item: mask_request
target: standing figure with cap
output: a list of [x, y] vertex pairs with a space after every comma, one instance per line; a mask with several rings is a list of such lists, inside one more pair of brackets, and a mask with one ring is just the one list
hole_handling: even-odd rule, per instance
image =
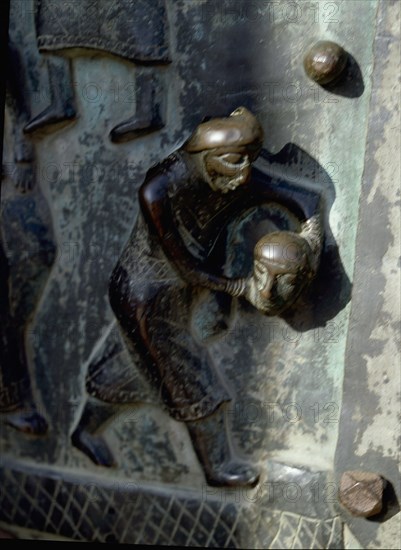
[[[226, 405], [232, 398], [220, 377], [207, 346], [195, 336], [192, 324], [194, 305], [205, 287], [221, 298], [243, 297], [266, 314], [274, 315], [293, 303], [315, 272], [322, 243], [319, 208], [320, 198], [314, 193], [305, 193], [293, 184], [275, 185], [261, 172], [251, 166], [262, 148], [263, 131], [256, 118], [245, 107], [240, 107], [225, 118], [212, 119], [199, 125], [188, 141], [177, 151], [149, 171], [139, 191], [140, 211], [133, 231], [112, 274], [109, 288], [110, 302], [128, 344], [141, 358], [141, 365], [169, 414], [178, 421], [186, 423], [196, 453], [203, 468], [207, 482], [216, 486], [254, 486], [260, 477], [257, 469], [238, 457], [233, 451], [226, 419]], [[254, 244], [254, 272], [243, 278], [228, 278], [224, 273], [227, 225], [252, 208], [273, 201], [286, 207], [299, 218], [302, 229], [301, 233], [281, 232], [264, 237]], [[91, 452], [91, 429], [94, 441], [99, 442], [89, 410], [85, 410], [87, 426], [81, 421], [73, 435], [73, 443], [96, 461], [96, 452]], [[90, 372], [92, 388], [97, 374]]]

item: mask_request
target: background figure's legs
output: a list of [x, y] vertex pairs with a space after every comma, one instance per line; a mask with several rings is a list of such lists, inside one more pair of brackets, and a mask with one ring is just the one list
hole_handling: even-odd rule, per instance
[[8, 263], [0, 238], [0, 370], [0, 412], [6, 413], [5, 419], [6, 423], [23, 432], [39, 435], [44, 434], [47, 430], [47, 424], [45, 420], [37, 411], [32, 398], [30, 381], [25, 351], [24, 330], [18, 328], [10, 313], [8, 281]]
[[165, 93], [164, 76], [158, 67], [153, 68], [149, 67], [138, 67], [136, 74], [135, 92], [136, 94], [136, 110], [135, 115], [119, 124], [112, 129], [110, 133], [110, 140], [116, 143], [127, 141], [147, 134], [160, 129], [165, 125]]
[[58, 56], [49, 56], [47, 63], [49, 82], [50, 105], [30, 121], [24, 128], [24, 133], [32, 133], [49, 127], [55, 129], [63, 125], [76, 118], [76, 111], [72, 78], [71, 60]]
[[86, 402], [78, 424], [71, 436], [71, 440], [73, 445], [87, 455], [95, 464], [110, 467], [116, 464], [112, 452], [101, 434], [107, 424], [108, 424], [119, 409], [119, 406], [114, 406], [108, 403], [104, 403], [93, 398], [89, 397]]
[[8, 49], [9, 58], [7, 69], [7, 87], [6, 102], [9, 107], [13, 117], [14, 151], [14, 157], [15, 163], [31, 163], [34, 159], [34, 153], [32, 144], [22, 131], [23, 128], [30, 118], [30, 106], [28, 100], [28, 93], [26, 87], [26, 68], [19, 51], [13, 43], [9, 40]]

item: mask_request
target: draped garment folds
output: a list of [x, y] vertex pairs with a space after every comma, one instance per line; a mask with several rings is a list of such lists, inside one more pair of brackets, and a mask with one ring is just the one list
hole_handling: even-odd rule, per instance
[[36, 0], [35, 15], [38, 47], [40, 51], [54, 51], [71, 48], [88, 48], [106, 51], [136, 63], [169, 63], [168, 34], [168, 26], [165, 0], [63, 0], [59, 2], [52, 0]]
[[[96, 363], [90, 365], [87, 373], [86, 386], [89, 394], [108, 402], [121, 402], [121, 398], [140, 400], [140, 396], [135, 395], [136, 368], [140, 368], [157, 392], [172, 417], [180, 421], [194, 420], [209, 415], [223, 402], [231, 399], [206, 346], [197, 340], [192, 331], [191, 324], [194, 304], [199, 290], [185, 283], [166, 257], [156, 236], [150, 232], [140, 212], [136, 224], [113, 275], [111, 284], [117, 304], [111, 304], [118, 312], [117, 316], [127, 341], [133, 345], [133, 354], [137, 359], [137, 364], [128, 369], [122, 362], [112, 360], [106, 364]], [[180, 183], [188, 180], [190, 173], [180, 154], [176, 153], [163, 163], [164, 169], [168, 170], [174, 187], [180, 188]], [[118, 305], [122, 298], [126, 304], [122, 310]]]

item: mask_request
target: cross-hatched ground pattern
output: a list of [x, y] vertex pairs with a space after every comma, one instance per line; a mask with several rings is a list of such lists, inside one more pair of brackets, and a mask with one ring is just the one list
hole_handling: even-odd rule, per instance
[[[321, 519], [309, 518], [260, 506], [261, 515], [240, 504], [202, 498], [201, 493], [189, 499], [178, 493], [169, 495], [156, 493], [130, 484], [101, 484], [92, 480], [64, 479], [61, 475], [44, 477], [30, 473], [3, 468], [0, 472], [1, 487], [0, 500], [0, 520], [6, 523], [82, 541], [113, 542], [136, 544], [231, 548], [342, 548], [341, 523], [339, 518]], [[263, 517], [270, 513], [272, 523], [267, 533], [263, 526]]]

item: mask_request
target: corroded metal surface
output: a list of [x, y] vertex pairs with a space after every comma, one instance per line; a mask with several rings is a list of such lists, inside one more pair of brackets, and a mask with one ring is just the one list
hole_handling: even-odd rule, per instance
[[361, 470], [375, 472], [384, 478], [388, 484], [384, 494], [383, 510], [378, 522], [347, 516], [347, 521], [353, 534], [359, 539], [362, 547], [399, 547], [399, 534], [401, 491], [399, 432], [401, 375], [399, 367], [400, 361], [400, 262], [399, 258], [400, 244], [400, 164], [398, 152], [400, 144], [399, 123], [399, 100], [400, 82], [396, 75], [400, 60], [400, 6], [399, 2], [380, 2], [374, 52], [376, 61], [373, 75], [373, 89], [368, 121], [364, 178], [359, 214], [352, 308], [345, 359], [345, 371], [343, 403], [335, 462], [336, 475], [339, 480], [344, 470]]
[[[26, 81], [22, 88], [9, 77], [5, 122], [2, 191], [2, 233], [10, 274], [10, 301], [19, 311], [34, 406], [50, 427], [44, 437], [25, 435], [6, 424], [6, 415], [1, 415], [1, 527], [25, 528], [83, 540], [122, 540], [126, 542], [254, 547], [398, 547], [400, 494], [396, 444], [399, 404], [396, 335], [398, 319], [397, 210], [399, 140], [397, 115], [399, 2], [369, 0], [340, 2], [264, 2], [189, 0], [154, 2], [160, 33], [145, 37], [164, 50], [148, 63], [124, 56], [125, 40], [115, 52], [88, 47], [82, 25], [79, 48], [43, 50], [36, 31], [58, 22], [33, 17], [51, 1], [11, 0], [10, 53]], [[257, 465], [261, 473], [258, 486], [246, 492], [208, 486], [184, 424], [173, 419], [156, 404], [159, 396], [141, 375], [108, 301], [108, 281], [138, 217], [138, 191], [149, 169], [181, 147], [198, 125], [213, 117], [225, 117], [242, 104], [261, 122], [266, 140], [254, 167], [279, 184], [323, 194], [325, 246], [314, 282], [295, 305], [278, 317], [268, 318], [244, 300], [236, 300], [234, 310], [200, 292], [191, 329], [200, 341], [206, 341], [221, 379], [232, 397], [225, 419], [245, 460]], [[241, 243], [277, 231], [300, 232], [299, 219], [291, 211], [272, 203], [227, 228], [225, 276], [235, 279], [252, 270], [252, 255], [244, 255]], [[388, 482], [383, 494], [383, 511], [374, 519], [353, 517], [338, 502], [340, 476], [347, 470], [375, 471]], [[304, 52], [321, 39], [343, 45], [349, 59], [341, 80], [322, 87], [308, 78], [303, 67]], [[101, 435], [116, 460], [110, 469], [93, 463], [70, 439], [85, 415], [97, 438], [95, 417], [106, 421]], [[119, 530], [103, 513], [110, 507], [118, 516]], [[91, 35], [103, 36], [105, 27], [92, 22]], [[126, 31], [119, 11], [114, 31]], [[141, 16], [130, 39], [137, 43]], [[66, 14], [76, 3], [60, 2]], [[81, 22], [93, 19], [93, 12], [84, 12]], [[120, 0], [113, 2], [118, 12], [127, 2]], [[118, 388], [106, 386], [111, 376]]]

